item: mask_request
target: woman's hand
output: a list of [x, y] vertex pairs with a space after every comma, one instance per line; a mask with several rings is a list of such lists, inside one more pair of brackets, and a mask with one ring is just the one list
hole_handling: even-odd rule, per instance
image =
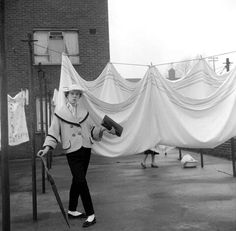
[[103, 132], [107, 129], [103, 127], [101, 127], [99, 131], [99, 137], [100, 141], [103, 136]]
[[47, 154], [50, 149], [50, 148], [51, 147], [47, 146], [43, 149], [38, 151], [37, 155], [38, 157], [42, 157]]
[[113, 135], [116, 135], [116, 132], [114, 127], [112, 126], [113, 127], [109, 130], [107, 130], [108, 132], [109, 133]]
[[103, 126], [100, 130], [101, 133], [102, 131], [102, 133], [106, 130], [108, 130], [104, 127]]
[[109, 131], [107, 128], [103, 127], [100, 129], [100, 137], [104, 136], [103, 135], [104, 130], [105, 131], [113, 135], [116, 135], [116, 132], [114, 127], [112, 127]]

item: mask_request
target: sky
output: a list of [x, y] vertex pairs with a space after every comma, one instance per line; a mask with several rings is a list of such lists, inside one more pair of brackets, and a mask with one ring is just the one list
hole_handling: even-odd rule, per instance
[[[230, 58], [232, 69], [236, 64], [236, 52], [231, 52], [236, 50], [236, 32], [234, 24], [236, 23], [236, 0], [137, 0], [108, 0], [109, 14], [110, 52], [110, 61], [113, 63], [119, 63], [149, 65], [151, 64], [156, 65], [164, 63], [170, 63], [185, 60], [193, 59], [200, 56], [207, 57], [230, 52], [230, 54], [218, 56], [218, 60], [215, 64], [216, 73], [220, 74], [223, 70], [224, 64], [226, 57]], [[143, 66], [114, 64], [116, 68], [124, 78], [142, 78], [148, 67]], [[158, 66], [157, 67], [163, 75], [167, 75], [167, 71], [171, 64]], [[209, 62], [209, 64], [213, 66], [213, 62]]]

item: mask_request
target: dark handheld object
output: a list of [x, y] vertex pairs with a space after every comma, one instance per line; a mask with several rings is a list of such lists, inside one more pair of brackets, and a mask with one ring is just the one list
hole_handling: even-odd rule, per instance
[[155, 151], [149, 149], [145, 151], [144, 150], [144, 154], [148, 154], [157, 155], [155, 154], [159, 155], [159, 153]]
[[40, 157], [44, 165], [44, 167], [46, 171], [48, 178], [48, 179], [50, 183], [55, 196], [58, 204], [60, 208], [62, 214], [69, 228], [70, 228], [70, 225], [64, 208], [60, 197], [54, 180], [47, 167], [46, 161], [44, 157], [40, 156], [42, 157]]
[[101, 125], [105, 127], [106, 129], [111, 130], [112, 128], [113, 127], [114, 127], [116, 134], [116, 135], [120, 137], [123, 131], [123, 127], [119, 124], [117, 123], [109, 117], [106, 115], [105, 115], [102, 121]]

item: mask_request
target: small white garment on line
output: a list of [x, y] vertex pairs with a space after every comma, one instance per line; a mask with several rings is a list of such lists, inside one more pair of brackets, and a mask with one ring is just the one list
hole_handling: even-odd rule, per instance
[[9, 141], [9, 145], [13, 146], [16, 145], [29, 141], [29, 138], [28, 131], [26, 123], [25, 110], [24, 105], [25, 107], [25, 100], [24, 93], [23, 91], [19, 93], [14, 97], [8, 96], [8, 117]]
[[63, 55], [62, 60], [60, 83], [56, 110], [65, 102], [65, 98], [62, 89], [70, 84], [75, 83], [86, 89], [82, 102], [89, 111], [92, 118], [97, 125], [101, 124], [102, 119], [106, 114], [118, 123], [124, 128], [122, 136], [118, 138], [106, 132], [101, 142], [95, 142], [93, 146], [94, 152], [105, 156], [110, 156], [129, 155], [139, 153], [151, 148], [157, 144], [175, 147], [202, 148], [212, 148], [222, 143], [236, 135], [236, 69], [218, 78], [206, 64], [202, 59], [195, 65], [188, 75], [177, 81], [171, 82], [163, 77], [154, 65], [149, 67], [143, 79], [136, 83], [132, 83], [122, 78], [110, 62], [105, 68], [101, 75], [95, 81], [84, 81], [75, 70], [67, 56]]
[[[28, 100], [27, 91], [20, 91], [15, 97], [10, 97], [12, 96], [8, 95], [8, 128], [9, 146], [13, 146], [29, 141], [28, 129], [27, 128], [25, 112], [25, 107], [24, 109], [25, 104]], [[0, 136], [1, 138], [1, 134], [0, 133]], [[1, 147], [1, 142], [0, 145]], [[1, 129], [0, 132], [1, 133]]]

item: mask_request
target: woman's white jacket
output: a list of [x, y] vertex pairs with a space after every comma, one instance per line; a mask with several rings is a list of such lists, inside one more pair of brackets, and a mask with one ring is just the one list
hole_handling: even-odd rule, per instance
[[58, 112], [54, 113], [53, 119], [43, 146], [49, 146], [53, 149], [55, 149], [59, 141], [60, 142], [65, 153], [70, 153], [75, 151], [79, 149], [83, 146], [84, 147], [91, 148], [93, 140], [100, 141], [102, 136], [101, 128], [95, 126], [90, 117], [88, 112], [86, 110], [82, 110], [77, 113], [79, 115], [75, 118], [65, 104]]

